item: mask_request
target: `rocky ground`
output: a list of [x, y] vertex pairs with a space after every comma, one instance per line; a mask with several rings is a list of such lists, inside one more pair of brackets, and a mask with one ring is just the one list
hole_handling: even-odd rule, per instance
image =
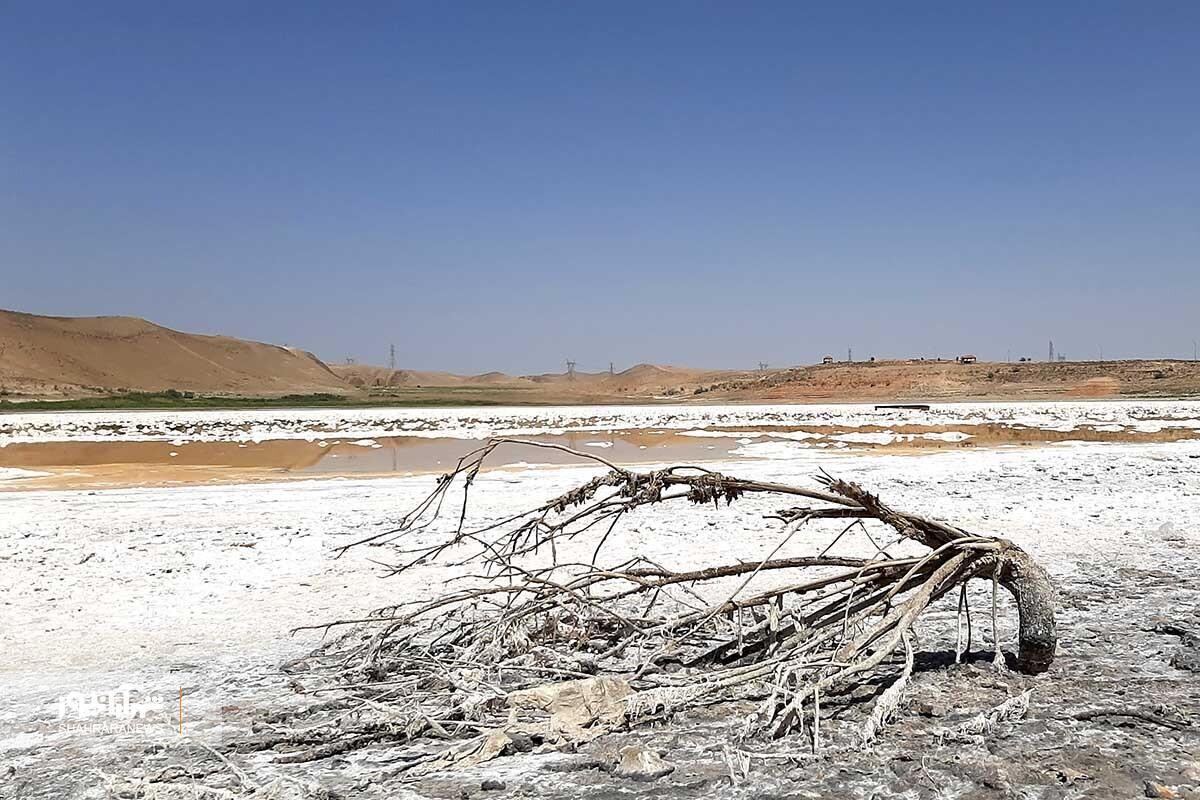
[[[277, 485], [5, 494], [0, 533], [0, 798], [196, 797], [246, 794], [267, 797], [703, 797], [1069, 797], [1200, 796], [1200, 683], [1197, 678], [1200, 619], [1200, 443], [1151, 444], [1099, 444], [902, 456], [810, 454], [784, 462], [723, 463], [725, 473], [800, 483], [821, 467], [874, 488], [894, 505], [1013, 538], [1051, 571], [1059, 590], [1059, 656], [1050, 671], [1034, 678], [992, 668], [987, 615], [976, 612], [976, 650], [967, 664], [953, 664], [954, 607], [947, 601], [922, 618], [916, 674], [895, 722], [871, 750], [860, 750], [858, 732], [878, 685], [826, 701], [819, 752], [799, 736], [754, 748], [747, 773], [732, 782], [725, 747], [746, 709], [726, 705], [682, 715], [660, 727], [611, 734], [569, 753], [516, 753], [473, 768], [408, 780], [395, 773], [406, 748], [375, 746], [305, 763], [281, 763], [281, 753], [244, 753], [229, 747], [289, 713], [294, 724], [326, 714], [308, 676], [279, 669], [317, 644], [313, 635], [288, 636], [291, 627], [354, 614], [423, 592], [447, 575], [432, 569], [402, 582], [381, 578], [366, 554], [331, 560], [330, 545], [376, 530], [429, 488], [430, 479], [331, 480]], [[772, 504], [751, 498], [728, 509], [651, 510], [627, 523], [622, 546], [685, 568], [738, 541], [741, 558], [763, 557], [777, 539], [760, 517]], [[554, 493], [585, 474], [578, 468], [485, 474], [477, 488], [495, 515]], [[151, 708], [128, 726], [58, 714], [60, 697], [132, 684]], [[1030, 690], [1028, 712], [975, 737], [954, 735], [962, 723]], [[621, 774], [622, 749], [644, 747], [643, 767], [665, 774], [646, 782]], [[973, 592], [973, 607], [987, 608], [991, 593], [983, 582]], [[1011, 642], [1014, 621], [1002, 602], [1002, 641]]]

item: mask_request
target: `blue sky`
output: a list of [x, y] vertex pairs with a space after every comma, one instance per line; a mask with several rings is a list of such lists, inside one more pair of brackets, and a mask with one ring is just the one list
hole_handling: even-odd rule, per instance
[[384, 363], [391, 342], [403, 367], [551, 372], [570, 356], [590, 370], [648, 361], [716, 367], [803, 363], [853, 347], [856, 356], [1044, 356], [1048, 338], [1070, 357], [1190, 356], [1200, 326], [1200, 3], [975, 3], [256, 3], [0, 2], [0, 307], [60, 315], [133, 314], [184, 329], [305, 346], [327, 359]]

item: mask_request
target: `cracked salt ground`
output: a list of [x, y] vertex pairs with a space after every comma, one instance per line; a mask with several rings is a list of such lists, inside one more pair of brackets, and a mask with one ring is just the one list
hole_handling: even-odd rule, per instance
[[[475, 768], [403, 784], [387, 777], [399, 748], [371, 748], [307, 764], [278, 764], [271, 753], [226, 756], [266, 796], [321, 797], [314, 785], [347, 797], [543, 796], [547, 797], [700, 796], [1129, 797], [1146, 793], [1148, 781], [1186, 798], [1200, 786], [1200, 736], [1181, 723], [1200, 709], [1200, 689], [1181, 652], [1195, 645], [1170, 630], [1200, 630], [1200, 444], [1095, 444], [1062, 449], [954, 452], [912, 458], [870, 456], [840, 457], [836, 472], [877, 491], [895, 506], [1012, 538], [1048, 568], [1059, 587], [1059, 656], [1049, 673], [1035, 678], [991, 670], [987, 613], [976, 612], [975, 659], [953, 665], [955, 610], [948, 600], [920, 623], [915, 678], [894, 723], [870, 752], [858, 752], [856, 736], [867, 706], [830, 699], [822, 753], [813, 757], [785, 738], [763, 750], [798, 757], [753, 759], [746, 781], [729, 789], [723, 748], [740, 710], [721, 707], [690, 712], [660, 728], [605, 736], [574, 753], [513, 755]], [[397, 579], [380, 579], [367, 551], [329, 559], [331, 546], [378, 530], [429, 490], [430, 477], [269, 485], [7, 494], [0, 529], [0, 797], [105, 797], [174, 770], [192, 775], [182, 782], [145, 784], [146, 797], [193, 797], [189, 783], [242, 792], [241, 778], [210, 753], [286, 710], [319, 709], [323, 698], [295, 693], [306, 677], [277, 669], [319, 641], [312, 633], [289, 637], [289, 628], [357, 614], [422, 593], [451, 574], [443, 567]], [[749, 558], [768, 554], [778, 537], [760, 518], [776, 504], [748, 497], [731, 508], [647, 509], [627, 521], [625, 546], [680, 567], [701, 564], [736, 531]], [[67, 693], [101, 691], [128, 684], [167, 698], [156, 712], [126, 730], [74, 729], [57, 718], [56, 700]], [[481, 475], [475, 488], [495, 517], [566, 489], [591, 471], [573, 468]], [[1002, 723], [980, 742], [939, 743], [939, 734], [1027, 689], [1033, 689], [1027, 717]], [[833, 458], [814, 452], [789, 461], [718, 463], [719, 471], [760, 479], [801, 483]], [[675, 769], [649, 783], [614, 774], [623, 747], [648, 747]], [[1001, 636], [1011, 642], [1014, 622], [1006, 597], [1001, 600]], [[977, 581], [971, 606], [989, 607], [989, 586]], [[183, 689], [184, 734], [178, 734], [175, 701]], [[1179, 728], [1121, 714], [1132, 710], [1176, 724]]]

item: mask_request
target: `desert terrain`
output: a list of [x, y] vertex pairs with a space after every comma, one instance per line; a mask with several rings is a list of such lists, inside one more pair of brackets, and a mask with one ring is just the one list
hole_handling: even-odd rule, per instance
[[0, 9], [0, 386], [0, 800], [1200, 800], [1200, 104], [1200, 2], [1145, 3], [461, 2], [25, 2]]
[[[706, 370], [643, 364], [613, 373], [460, 375], [323, 362], [310, 353], [255, 342], [182, 333], [133, 318], [52, 318], [0, 313], [0, 496], [6, 512], [0, 520], [0, 678], [0, 798], [619, 797], [905, 796], [913, 798], [1199, 796], [1200, 760], [1195, 673], [1200, 668], [1199, 563], [1193, 554], [1200, 506], [1200, 400], [1200, 366], [1184, 361], [967, 363], [916, 360], [837, 363], [760, 371]], [[603, 474], [597, 462], [652, 473], [669, 465], [775, 484], [808, 485], [828, 473], [862, 483], [899, 507], [1014, 542], [1046, 569], [1057, 591], [1058, 655], [1049, 671], [1034, 677], [1015, 670], [1016, 608], [976, 580], [962, 598], [968, 609], [995, 605], [998, 640], [979, 633], [960, 658], [962, 616], [945, 597], [920, 616], [911, 679], [903, 661], [885, 660], [872, 680], [824, 698], [820, 739], [794, 735], [750, 744], [737, 733], [756, 712], [743, 699], [697, 707], [576, 741], [512, 747], [450, 767], [408, 771], [408, 765], [434, 758], [436, 743], [406, 740], [413, 719], [340, 687], [329, 622], [364, 619], [477, 577], [463, 564], [432, 564], [387, 577], [388, 548], [338, 549], [391, 528], [462, 459], [499, 437], [531, 444], [503, 444], [473, 481], [471, 519], [487, 525]], [[603, 538], [609, 556], [699, 570], [732, 548], [750, 564], [778, 551], [801, 560], [851, 546], [829, 530], [779, 542], [770, 498], [750, 496], [726, 507], [642, 508]], [[867, 748], [862, 737], [875, 702], [906, 680], [881, 737]], [[307, 738], [342, 728], [369, 731], [358, 746], [324, 751]], [[724, 579], [690, 590], [703, 603], [743, 589]], [[112, 697], [133, 692], [137, 714], [110, 718]], [[1021, 710], [968, 735], [976, 718], [1014, 704]], [[472, 669], [445, 667], [452, 685], [475, 685]], [[32, 399], [80, 401], [95, 410], [62, 410]], [[626, 770], [629, 751], [655, 770]], [[187, 408], [216, 399], [246, 408]], [[447, 530], [455, 510], [421, 535]]]
[[102, 408], [106, 400], [126, 398], [127, 405], [182, 407], [202, 404], [205, 398], [225, 398], [230, 404], [257, 399], [275, 400], [271, 405], [351, 405], [448, 406], [585, 405], [623, 403], [794, 403], [1135, 398], [1200, 396], [1200, 362], [1177, 360], [958, 363], [952, 360], [892, 360], [840, 362], [766, 370], [712, 369], [644, 364], [610, 372], [549, 373], [519, 376], [496, 372], [468, 375], [351, 364], [327, 364], [306, 351], [232, 338], [182, 333], [133, 317], [68, 318], [0, 311], [0, 406], [6, 411], [32, 400], [89, 400]]
[[[769, 797], [1056, 798], [1141, 796], [1151, 787], [1184, 798], [1200, 792], [1196, 639], [1199, 617], [1200, 405], [1195, 400], [937, 405], [928, 411], [849, 406], [669, 406], [536, 409], [109, 412], [13, 415], [0, 419], [4, 515], [0, 520], [0, 682], [6, 690], [0, 718], [0, 798], [364, 797]], [[564, 443], [647, 469], [685, 457], [724, 474], [806, 486], [823, 471], [860, 482], [895, 506], [1013, 540], [1047, 569], [1057, 589], [1058, 655], [1049, 671], [1036, 677], [992, 666], [988, 581], [970, 583], [977, 628], [974, 648], [955, 664], [955, 599], [946, 597], [920, 618], [914, 676], [881, 740], [864, 750], [858, 738], [873, 696], [900, 675], [901, 662], [884, 665], [878, 686], [824, 699], [820, 749], [799, 735], [755, 744], [734, 786], [725, 749], [752, 708], [730, 703], [688, 711], [655, 725], [602, 735], [583, 745], [507, 755], [476, 765], [412, 776], [402, 769], [421, 747], [385, 740], [324, 757], [296, 757], [302, 746], [255, 747], [279, 730], [315, 728], [360, 714], [328, 691], [325, 669], [303, 659], [329, 638], [320, 629], [292, 632], [428, 595], [460, 573], [446, 564], [385, 578], [388, 548], [355, 549], [336, 559], [335, 547], [388, 529], [426, 494], [461, 448], [422, 461], [390, 437], [468, 449], [495, 435]], [[614, 561], [635, 553], [678, 568], [701, 567], [732, 545], [742, 558], [764, 559], [779, 545], [772, 498], [747, 496], [728, 506], [648, 507], [620, 523], [609, 546]], [[473, 522], [500, 519], [602, 473], [595, 465], [515, 452], [476, 478]], [[207, 464], [210, 474], [154, 476], [154, 465], [206, 447], [236, 454], [296, 446], [346, 457], [352, 451], [398, 458], [396, 469], [244, 472], [255, 463]], [[75, 448], [165, 448], [176, 457], [126, 451], [141, 477], [49, 464]], [[78, 716], [64, 697], [109, 692], [130, 686], [146, 706], [132, 721]], [[614, 766], [631, 745], [657, 752], [672, 771], [647, 781], [620, 776]], [[962, 741], [951, 735], [975, 717], [1027, 692], [1028, 711]], [[788, 556], [842, 551], [834, 528], [787, 542]], [[1011, 652], [1017, 623], [1010, 598], [999, 596], [999, 644]]]

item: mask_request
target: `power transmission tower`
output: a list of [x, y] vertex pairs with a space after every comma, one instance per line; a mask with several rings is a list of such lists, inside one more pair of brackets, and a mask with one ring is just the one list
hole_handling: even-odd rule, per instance
[[614, 364], [610, 360], [609, 371], [610, 376], [611, 376], [615, 375]]
[[847, 361], [849, 362], [853, 362], [853, 357], [852, 348], [848, 348], [848, 354]]
[[766, 371], [769, 365], [768, 362], [762, 361], [758, 361], [758, 367], [759, 371]]
[[571, 359], [566, 360], [567, 374], [568, 380], [575, 380], [575, 376], [576, 362]]
[[391, 343], [389, 353], [389, 369], [395, 372], [396, 366], [395, 349], [395, 345]]
[[1052, 340], [1049, 341], [1048, 356], [1048, 361], [1053, 362], [1055, 361], [1055, 355], [1054, 344]]

